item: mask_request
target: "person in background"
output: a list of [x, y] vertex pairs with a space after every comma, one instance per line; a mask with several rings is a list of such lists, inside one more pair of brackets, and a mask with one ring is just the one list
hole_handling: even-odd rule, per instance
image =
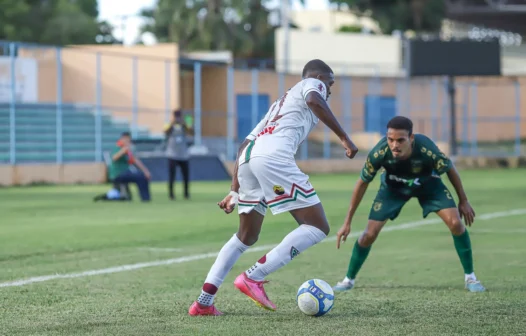
[[[130, 149], [131, 141], [131, 137], [129, 132], [124, 132], [118, 141], [115, 148], [112, 152], [112, 161], [109, 167], [109, 178], [115, 183], [135, 183], [138, 187], [141, 200], [145, 202], [151, 200], [149, 181], [151, 179], [151, 175], [148, 169], [144, 165], [141, 160], [133, 155]], [[139, 172], [130, 170], [131, 165], [135, 165], [141, 171]]]
[[192, 131], [183, 118], [181, 110], [175, 110], [173, 113], [173, 118], [170, 124], [167, 125], [165, 129], [166, 143], [166, 149], [165, 154], [168, 160], [168, 171], [169, 179], [168, 184], [169, 198], [175, 201], [174, 187], [174, 183], [176, 179], [176, 167], [179, 166], [183, 175], [184, 185], [184, 195], [185, 199], [189, 199], [189, 144], [188, 137]]

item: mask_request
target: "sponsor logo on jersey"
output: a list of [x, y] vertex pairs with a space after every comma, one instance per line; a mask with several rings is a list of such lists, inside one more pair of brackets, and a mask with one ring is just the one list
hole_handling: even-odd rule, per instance
[[395, 175], [389, 175], [389, 180], [390, 180], [406, 184], [411, 187], [411, 186], [416, 185], [420, 186], [421, 185], [419, 179], [420, 178], [412, 179], [407, 179], [401, 178]]
[[273, 187], [273, 191], [278, 195], [283, 195], [285, 192], [283, 187], [278, 185], [276, 185]]

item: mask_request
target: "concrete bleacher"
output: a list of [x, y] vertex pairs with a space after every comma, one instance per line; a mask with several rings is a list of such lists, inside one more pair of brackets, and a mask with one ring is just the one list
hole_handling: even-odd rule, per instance
[[[57, 162], [57, 122], [56, 117], [57, 109], [55, 105], [35, 104], [17, 104], [15, 114], [16, 163], [36, 163]], [[96, 147], [96, 119], [95, 112], [92, 107], [88, 107], [76, 105], [62, 105], [62, 136], [63, 162], [91, 162], [97, 160]], [[111, 150], [115, 144], [115, 142], [123, 131], [129, 131], [129, 123], [114, 120], [109, 114], [103, 114], [101, 119], [102, 151]], [[0, 163], [10, 163], [10, 108], [8, 104], [0, 104]], [[139, 136], [147, 137], [149, 133], [145, 130], [139, 130]]]

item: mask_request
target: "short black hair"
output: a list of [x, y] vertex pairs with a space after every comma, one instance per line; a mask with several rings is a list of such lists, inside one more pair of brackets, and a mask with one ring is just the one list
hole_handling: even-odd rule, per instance
[[330, 73], [334, 73], [332, 69], [323, 61], [319, 59], [315, 59], [310, 61], [304, 66], [302, 73], [302, 76], [304, 79], [308, 72]]
[[131, 133], [127, 131], [121, 133], [121, 137], [126, 137], [124, 136], [129, 137], [131, 138]]
[[389, 121], [387, 125], [387, 129], [392, 128], [390, 129], [403, 130], [409, 131], [408, 132], [410, 136], [413, 132], [413, 123], [409, 118], [402, 116], [396, 116]]
[[182, 111], [179, 109], [177, 109], [173, 111], [174, 118], [175, 117], [181, 117], [182, 115]]

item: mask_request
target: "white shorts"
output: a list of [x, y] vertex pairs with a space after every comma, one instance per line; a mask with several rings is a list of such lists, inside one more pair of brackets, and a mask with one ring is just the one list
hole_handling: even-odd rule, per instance
[[238, 171], [238, 178], [240, 186], [239, 190], [238, 213], [248, 213], [255, 209], [264, 216], [268, 207], [274, 215], [285, 212], [297, 209], [304, 208], [318, 204], [320, 201], [314, 189], [310, 183], [308, 175], [304, 174], [295, 163], [285, 163], [272, 161], [272, 158], [262, 157], [253, 157], [250, 161], [239, 166]]

